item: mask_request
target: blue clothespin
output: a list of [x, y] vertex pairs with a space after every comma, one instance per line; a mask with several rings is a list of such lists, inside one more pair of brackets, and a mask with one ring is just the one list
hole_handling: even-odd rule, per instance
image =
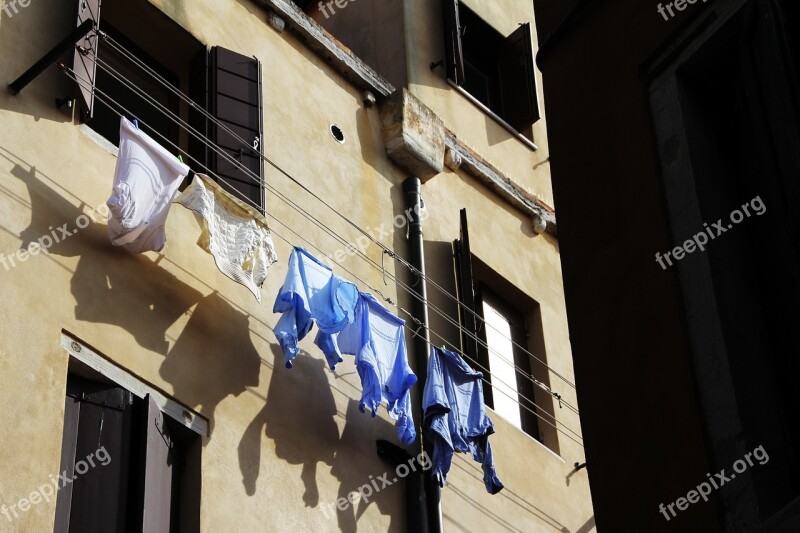
[[139, 129], [139, 125], [138, 120], [134, 118], [133, 120], [132, 118], [132, 124], [134, 125], [136, 129]]

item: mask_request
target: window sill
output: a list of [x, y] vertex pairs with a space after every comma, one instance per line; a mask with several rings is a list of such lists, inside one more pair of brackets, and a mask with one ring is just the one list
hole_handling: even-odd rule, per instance
[[502, 419], [510, 427], [517, 432], [525, 436], [562, 463], [566, 464], [566, 460], [557, 453], [535, 438], [510, 422], [503, 417], [492, 408], [487, 405], [484, 405], [485, 409], [493, 414], [497, 418]]
[[103, 137], [87, 125], [83, 123], [79, 125], [79, 130], [102, 148], [112, 154], [113, 156], [118, 157], [119, 152], [119, 148], [105, 138]]
[[473, 104], [480, 109], [511, 134], [515, 138], [522, 142], [525, 146], [533, 151], [538, 151], [538, 146], [532, 141], [521, 134], [514, 128], [504, 120], [478, 100], [468, 92], [448, 78], [447, 82], [459, 93], [468, 99]]

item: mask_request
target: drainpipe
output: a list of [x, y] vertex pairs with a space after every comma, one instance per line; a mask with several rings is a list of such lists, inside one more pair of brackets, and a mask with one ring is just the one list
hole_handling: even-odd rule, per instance
[[[419, 332], [413, 338], [416, 367], [418, 377], [417, 390], [421, 407], [424, 387], [426, 381], [430, 340], [428, 328], [429, 322], [428, 318], [423, 237], [423, 229], [420, 217], [421, 203], [421, 182], [417, 177], [407, 178], [403, 183], [406, 207], [409, 218], [408, 244], [410, 255], [410, 263], [421, 275], [412, 272], [412, 290], [414, 291], [412, 313], [417, 322], [412, 327]], [[440, 487], [430, 474], [425, 473], [421, 496], [424, 501], [421, 516], [427, 515], [427, 532], [432, 533], [442, 533], [442, 517], [440, 497]]]

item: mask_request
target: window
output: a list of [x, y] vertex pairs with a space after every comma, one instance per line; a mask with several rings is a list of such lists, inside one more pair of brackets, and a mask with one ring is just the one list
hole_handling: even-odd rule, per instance
[[[122, 80], [127, 80], [175, 114], [180, 114], [179, 99], [174, 94], [111, 47], [103, 47], [101, 59], [110, 66], [108, 70], [98, 67], [95, 77], [95, 87], [117, 102], [119, 107], [102, 96], [95, 99], [92, 116], [87, 120], [91, 128], [115, 145], [119, 145], [119, 112], [124, 112], [122, 108], [129, 110], [133, 118], [137, 119], [142, 130], [165, 147], [171, 148], [159, 135], [164, 135], [170, 142], [180, 146], [178, 125], [165, 114], [147, 101]], [[125, 37], [107, 21], [102, 18], [101, 23], [102, 29], [171, 84], [180, 87], [180, 78]]]
[[201, 437], [163, 414], [149, 394], [142, 398], [98, 375], [87, 377], [92, 371], [80, 368], [68, 375], [60, 473], [66, 473], [58, 491], [54, 532], [59, 533], [94, 531], [126, 533], [136, 531], [155, 531], [175, 533], [199, 531]]
[[[547, 369], [540, 309], [538, 303], [504, 279], [487, 265], [471, 254], [466, 210], [461, 209], [461, 237], [454, 242], [454, 251], [457, 293], [462, 306], [458, 308], [461, 328], [461, 346], [469, 364], [475, 369], [484, 373], [484, 402], [506, 421], [535, 438], [558, 454], [557, 430], [546, 422], [554, 420], [553, 396], [533, 383], [533, 378], [549, 389], [549, 375]], [[536, 355], [537, 360], [526, 352]]]
[[[487, 362], [487, 368], [491, 369], [491, 376], [498, 380], [489, 389], [492, 393], [488, 403], [502, 416], [516, 427], [523, 430], [523, 415], [517, 402], [519, 395], [515, 363], [521, 360], [514, 342], [527, 342], [521, 315], [509, 305], [493, 295], [487, 288], [481, 292], [479, 309], [486, 325], [481, 328], [482, 339], [487, 345], [482, 347], [483, 356], [479, 358]], [[539, 436], [535, 417], [533, 417], [533, 426], [525, 430], [535, 436]]]
[[[207, 47], [145, 0], [104, 0], [101, 12], [99, 0], [78, 0], [77, 24], [88, 18], [97, 21], [101, 30], [111, 37], [113, 44], [91, 35], [81, 44], [89, 53], [75, 52], [73, 67], [77, 76], [91, 82], [97, 93], [86, 87], [79, 87], [82, 118], [92, 129], [115, 145], [119, 143], [119, 113], [137, 119], [142, 130], [178, 156], [179, 151], [195, 172], [218, 175], [221, 179], [220, 185], [239, 198], [244, 197], [263, 209], [263, 187], [251, 174], [238, 167], [239, 162], [260, 180], [264, 178], [263, 161], [257, 152], [261, 151], [263, 136], [261, 88], [261, 66], [258, 60], [220, 47]], [[218, 146], [227, 156], [221, 156], [131, 87], [140, 89], [192, 127], [213, 146]], [[116, 48], [121, 47], [197, 104], [197, 109], [158, 81], [155, 76], [138, 66]], [[219, 126], [207, 118], [200, 109], [204, 110], [225, 126]], [[164, 46], [163, 35], [169, 35], [169, 46]]]
[[499, 33], [459, 0], [442, 0], [444, 27], [447, 77], [453, 83], [464, 90], [517, 131], [521, 132], [527, 129], [540, 118], [535, 79], [532, 32], [529, 23], [520, 24], [519, 28], [506, 37]]

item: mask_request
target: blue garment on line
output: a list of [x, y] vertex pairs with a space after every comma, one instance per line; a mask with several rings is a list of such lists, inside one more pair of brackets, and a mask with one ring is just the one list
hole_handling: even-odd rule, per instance
[[342, 361], [340, 353], [331, 342], [330, 334], [337, 333], [354, 320], [359, 294], [355, 285], [333, 274], [331, 268], [321, 262], [301, 247], [295, 247], [289, 259], [287, 276], [276, 298], [273, 311], [283, 313], [274, 330], [285, 356], [286, 367], [290, 369], [298, 351], [298, 342], [303, 339], [312, 328], [315, 320], [320, 331], [314, 342], [322, 348], [332, 369], [337, 363]]
[[454, 451], [465, 453], [470, 451], [474, 460], [482, 463], [486, 489], [491, 494], [496, 494], [504, 487], [496, 475], [492, 453], [488, 438], [494, 431], [493, 425], [485, 410], [481, 380], [482, 374], [469, 367], [459, 354], [433, 346], [429, 360], [427, 379], [423, 395], [423, 431], [427, 442], [433, 443], [432, 470], [440, 485], [444, 486], [446, 476], [450, 468]]
[[[362, 413], [369, 407], [374, 418], [382, 401], [386, 399], [389, 415], [396, 421], [396, 427], [399, 440], [405, 445], [413, 443], [416, 437], [411, 407], [409, 388], [417, 382], [417, 378], [408, 364], [404, 328], [405, 322], [384, 308], [371, 294], [361, 292], [355, 311], [355, 320], [336, 335], [317, 335], [327, 339], [320, 346], [338, 346], [341, 353], [355, 355], [356, 365], [362, 384], [362, 396], [359, 407]], [[336, 354], [326, 354], [329, 362]]]

